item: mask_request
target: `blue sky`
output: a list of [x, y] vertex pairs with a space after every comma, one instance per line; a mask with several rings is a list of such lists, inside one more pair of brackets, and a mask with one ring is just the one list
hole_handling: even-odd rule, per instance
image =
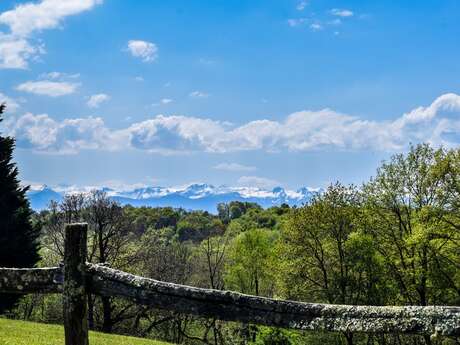
[[457, 0], [391, 1], [262, 0], [240, 1], [55, 0], [25, 1], [1, 0], [0, 8], [0, 101], [8, 101], [9, 110], [1, 131], [17, 138], [16, 158], [23, 179], [34, 183], [91, 185], [140, 183], [169, 186], [201, 181], [216, 184], [259, 186], [269, 188], [278, 185], [293, 188], [304, 186], [320, 187], [336, 180], [358, 184], [368, 179], [382, 160], [407, 149], [409, 144], [426, 141], [455, 148], [460, 141], [460, 41], [460, 4]]

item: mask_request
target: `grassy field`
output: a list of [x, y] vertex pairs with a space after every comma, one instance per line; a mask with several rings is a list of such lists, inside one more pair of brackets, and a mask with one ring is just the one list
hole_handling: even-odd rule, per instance
[[[0, 318], [0, 345], [64, 345], [64, 332], [62, 326], [8, 320]], [[150, 340], [122, 336], [110, 335], [94, 332], [90, 332], [90, 345], [168, 345], [167, 343]]]

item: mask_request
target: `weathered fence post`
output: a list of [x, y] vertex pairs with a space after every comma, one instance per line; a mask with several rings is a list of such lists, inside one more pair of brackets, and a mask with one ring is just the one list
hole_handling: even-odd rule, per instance
[[63, 303], [65, 335], [65, 345], [88, 345], [87, 299], [86, 284], [86, 276], [87, 234], [87, 224], [67, 224], [65, 228], [64, 263]]

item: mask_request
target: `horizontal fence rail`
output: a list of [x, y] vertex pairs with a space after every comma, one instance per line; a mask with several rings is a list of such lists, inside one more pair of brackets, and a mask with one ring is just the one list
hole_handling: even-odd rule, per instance
[[47, 293], [61, 293], [63, 290], [62, 281], [63, 283], [63, 272], [61, 267], [53, 267], [51, 268], [0, 268], [0, 292], [4, 293], [15, 294]]
[[[446, 336], [460, 336], [460, 307], [436, 306], [409, 306], [401, 307], [336, 305], [298, 302], [272, 299], [247, 295], [234, 292], [205, 289], [163, 282], [134, 275], [101, 265], [87, 264], [86, 269], [88, 291], [101, 296], [126, 298], [140, 304], [165, 310], [228, 321], [235, 321], [302, 330], [314, 330], [377, 333], [400, 333], [430, 335], [436, 334]], [[63, 291], [62, 286], [63, 269], [58, 267], [41, 269], [22, 269], [0, 268], [0, 291], [17, 294], [38, 293], [59, 293]]]
[[315, 330], [376, 333], [399, 333], [453, 336], [460, 336], [460, 307], [421, 306], [389, 307], [316, 304], [272, 299], [247, 295], [234, 292], [205, 289], [163, 282], [137, 276], [103, 266], [89, 264], [87, 270], [90, 277], [90, 291], [103, 296], [115, 296], [127, 298], [141, 304], [172, 311], [228, 321], [235, 321], [302, 330]]
[[60, 267], [46, 268], [0, 268], [0, 293], [20, 294], [39, 293], [64, 293], [64, 322], [66, 338], [66, 345], [88, 345], [87, 308], [86, 293], [92, 293], [100, 296], [125, 298], [140, 304], [160, 309], [208, 318], [302, 330], [347, 332], [416, 334], [430, 336], [460, 337], [460, 307], [438, 306], [360, 306], [305, 303], [252, 296], [234, 292], [205, 289], [159, 281], [134, 275], [102, 265], [85, 263], [87, 224], [74, 224], [66, 226], [64, 265]]

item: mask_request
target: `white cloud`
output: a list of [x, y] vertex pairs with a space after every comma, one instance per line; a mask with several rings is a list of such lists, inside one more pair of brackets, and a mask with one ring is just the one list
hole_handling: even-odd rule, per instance
[[342, 24], [342, 20], [340, 18], [336, 18], [336, 19], [330, 21], [326, 24], [332, 25], [336, 25], [334, 26], [340, 25]]
[[91, 9], [95, 6], [102, 3], [102, 0], [43, 0], [38, 3], [27, 3], [18, 5], [12, 10], [4, 12], [0, 14], [0, 23], [9, 26], [12, 33], [19, 36], [24, 37], [29, 35], [33, 32], [48, 29], [52, 29], [58, 27], [63, 19], [68, 16], [75, 15]]
[[277, 181], [272, 179], [262, 177], [254, 176], [243, 176], [239, 178], [237, 182], [239, 186], [246, 187], [255, 187], [263, 189], [272, 189], [280, 185], [281, 184]]
[[323, 26], [321, 24], [317, 23], [314, 23], [310, 25], [310, 29], [313, 31], [319, 31], [323, 29]]
[[106, 94], [102, 93], [100, 94], [96, 94], [91, 96], [88, 101], [87, 103], [88, 107], [93, 108], [98, 108], [101, 104], [110, 100], [110, 96]]
[[73, 74], [69, 74], [60, 72], [52, 71], [54, 72], [45, 73], [41, 74], [39, 78], [41, 79], [56, 80], [72, 79], [76, 79], [80, 77], [80, 75], [79, 73]]
[[308, 1], [301, 1], [297, 4], [296, 9], [299, 11], [303, 11], [306, 7], [308, 5]]
[[35, 115], [30, 113], [27, 113], [16, 120], [7, 122], [8, 133], [16, 138], [18, 147], [28, 148], [38, 152], [64, 154], [74, 154], [86, 149], [115, 150], [122, 148], [122, 143], [126, 142], [128, 138], [118, 138], [121, 134], [115, 131], [111, 131], [105, 127], [103, 120], [101, 118], [67, 119], [59, 122], [51, 118], [46, 114]]
[[0, 32], [0, 68], [5, 69], [23, 69], [27, 68], [29, 60], [38, 58], [38, 56], [44, 52], [40, 46], [32, 46], [26, 39], [18, 38], [14, 37], [10, 35], [5, 35]]
[[158, 47], [153, 43], [145, 41], [139, 40], [129, 40], [127, 49], [134, 57], [141, 58], [145, 62], [152, 62], [156, 60], [158, 56]]
[[318, 31], [322, 30], [327, 26], [337, 26], [342, 24], [342, 20], [346, 17], [351, 17], [355, 15], [352, 11], [344, 9], [333, 9], [328, 12], [332, 15], [337, 17], [330, 20], [315, 20], [313, 16], [309, 18], [304, 17], [300, 18], [291, 18], [287, 20], [288, 25], [292, 27], [307, 26], [313, 31]]
[[350, 150], [396, 151], [406, 148], [410, 143], [429, 142], [435, 145], [453, 146], [460, 145], [460, 96], [455, 94], [445, 94], [436, 99], [430, 106], [419, 107], [392, 120], [382, 121], [371, 121], [326, 109], [315, 111], [301, 111], [288, 115], [283, 121], [259, 120], [248, 122], [238, 126], [210, 119], [182, 116], [169, 116], [159, 115], [147, 120], [135, 123], [125, 128], [115, 130], [108, 128], [100, 118], [68, 119], [58, 122], [45, 115], [27, 114], [5, 124], [12, 134], [17, 136], [18, 144], [44, 152], [75, 152], [81, 149], [120, 150], [133, 149], [164, 154], [180, 154], [200, 151], [204, 152], [223, 153], [254, 150], [262, 150], [266, 152], [323, 150], [321, 149]]
[[45, 73], [41, 75], [40, 74], [40, 78], [47, 79], [51, 79], [53, 80], [58, 79], [63, 75], [59, 72], [48, 72], [50, 73]]
[[139, 82], [143, 82], [144, 80], [145, 79], [141, 76], [137, 76], [136, 75], [135, 80]]
[[165, 105], [169, 104], [173, 102], [173, 100], [168, 98], [164, 98], [160, 100], [160, 103], [164, 105]]
[[42, 81], [29, 81], [21, 84], [16, 87], [17, 90], [34, 94], [40, 95], [44, 95], [52, 97], [58, 97], [71, 94], [75, 92], [79, 85], [78, 83], [59, 82], [44, 80]]
[[28, 67], [28, 62], [36, 59], [45, 52], [42, 44], [32, 43], [30, 37], [32, 33], [59, 27], [65, 17], [78, 14], [91, 9], [95, 6], [102, 3], [102, 0], [43, 0], [37, 3], [33, 2], [17, 5], [14, 9], [0, 13], [0, 23], [9, 27], [10, 31], [8, 34], [0, 33], [0, 68], [24, 69]]
[[351, 17], [355, 14], [350, 10], [346, 9], [339, 9], [335, 8], [330, 11], [330, 12], [332, 15], [342, 17]]
[[201, 91], [196, 90], [198, 91], [194, 91], [189, 94], [190, 97], [195, 98], [208, 98], [209, 96], [209, 94]]
[[290, 27], [296, 27], [304, 24], [309, 20], [306, 18], [290, 18], [292, 19], [288, 19], [287, 22]]
[[252, 166], [248, 166], [236, 163], [221, 163], [213, 167], [214, 169], [218, 170], [234, 172], [248, 172], [257, 170], [256, 167]]
[[452, 93], [448, 93], [450, 94], [445, 94], [437, 98], [430, 106], [426, 107], [419, 107], [415, 109], [410, 112], [403, 115], [401, 119], [401, 124], [414, 124], [432, 120], [442, 111], [450, 111], [452, 112], [459, 111], [460, 107], [460, 96]]
[[20, 106], [18, 102], [10, 97], [0, 92], [0, 104], [4, 104], [5, 103], [7, 107], [6, 110], [8, 112], [12, 113], [17, 111]]
[[214, 143], [215, 135], [224, 135], [225, 131], [222, 126], [218, 122], [208, 119], [180, 116], [168, 116], [158, 115], [155, 118], [134, 124], [125, 130], [130, 139], [129, 146], [139, 149], [146, 150], [152, 152], [158, 152], [168, 154], [201, 150], [207, 150], [206, 147], [211, 147]]

